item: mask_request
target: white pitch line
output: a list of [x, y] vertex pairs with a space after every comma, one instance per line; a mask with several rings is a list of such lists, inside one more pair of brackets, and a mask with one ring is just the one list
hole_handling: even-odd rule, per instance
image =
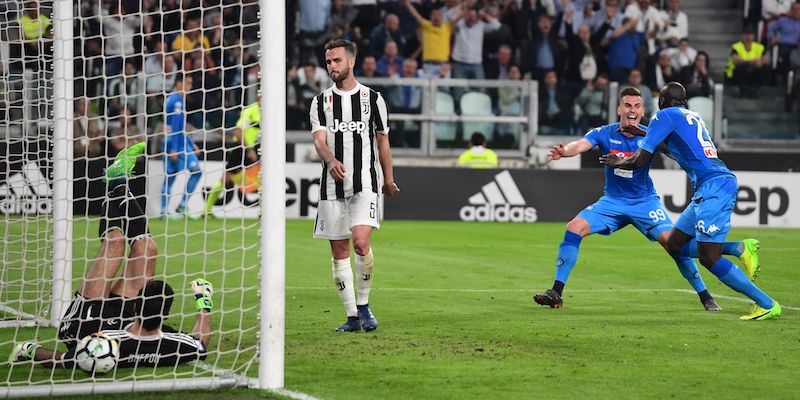
[[[385, 288], [374, 288], [373, 286], [372, 291], [421, 292], [486, 293], [503, 293], [526, 292], [532, 293], [536, 291], [535, 289], [462, 289], [440, 288], [409, 288], [405, 287]], [[570, 289], [569, 292], [588, 293], [602, 293], [629, 292], [636, 293], [659, 292], [670, 292], [696, 294], [695, 292], [687, 289], [654, 288], [648, 289]], [[286, 290], [332, 290], [332, 287], [304, 286], [287, 286]], [[719, 298], [743, 302], [752, 302], [752, 300], [746, 298], [726, 295], [714, 295], [715, 298]], [[785, 305], [781, 305], [781, 308], [796, 311], [800, 311], [800, 307]]]
[[[194, 364], [197, 368], [210, 372], [216, 376], [232, 376], [236, 378], [237, 383], [236, 387], [246, 387], [255, 388], [257, 379], [249, 377], [243, 374], [238, 374], [229, 369], [219, 368], [201, 361], [195, 361]], [[273, 389], [267, 391], [298, 400], [320, 400], [320, 399], [305, 393], [295, 391], [286, 389]]]

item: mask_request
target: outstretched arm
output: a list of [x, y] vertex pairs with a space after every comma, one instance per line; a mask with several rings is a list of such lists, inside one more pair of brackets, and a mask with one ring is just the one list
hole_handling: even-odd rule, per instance
[[585, 139], [581, 139], [565, 144], [560, 143], [556, 145], [549, 151], [548, 158], [549, 161], [553, 161], [567, 157], [572, 157], [590, 150], [594, 147], [592, 143]]
[[400, 3], [407, 9], [409, 13], [412, 17], [419, 25], [423, 25], [426, 20], [423, 18], [409, 0], [401, 0]]

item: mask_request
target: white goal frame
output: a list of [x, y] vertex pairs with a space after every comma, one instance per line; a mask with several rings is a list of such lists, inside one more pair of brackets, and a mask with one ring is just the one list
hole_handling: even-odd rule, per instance
[[[213, 372], [214, 376], [160, 380], [143, 380], [111, 382], [54, 384], [0, 387], [0, 398], [53, 396], [134, 392], [212, 389], [237, 386], [279, 391], [284, 387], [285, 287], [285, 136], [286, 85], [285, 80], [286, 46], [285, 27], [285, 3], [281, 1], [259, 0], [260, 26], [260, 81], [262, 93], [269, 94], [261, 97], [262, 127], [265, 133], [262, 137], [261, 173], [260, 258], [260, 300], [258, 378], [237, 375], [231, 371], [199, 367]], [[52, 295], [49, 320], [19, 321], [13, 326], [57, 326], [72, 297], [72, 151], [73, 127], [71, 123], [54, 123], [54, 142]], [[53, 0], [54, 96], [54, 121], [72, 121], [73, 79], [72, 63], [73, 53], [73, 5], [71, 0]]]

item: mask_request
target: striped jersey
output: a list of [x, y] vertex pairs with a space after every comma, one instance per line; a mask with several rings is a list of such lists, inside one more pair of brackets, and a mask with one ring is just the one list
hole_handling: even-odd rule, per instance
[[328, 172], [327, 166], [324, 161], [320, 185], [320, 200], [327, 200], [347, 198], [362, 191], [372, 191], [377, 193], [380, 187], [378, 181], [378, 159], [376, 134], [388, 134], [387, 116], [388, 112], [383, 98], [379, 93], [357, 82], [355, 89], [346, 92], [340, 90], [334, 85], [313, 98], [310, 110], [311, 133], [326, 129], [327, 135], [326, 141], [337, 160], [344, 164], [346, 175], [342, 182], [335, 182]]

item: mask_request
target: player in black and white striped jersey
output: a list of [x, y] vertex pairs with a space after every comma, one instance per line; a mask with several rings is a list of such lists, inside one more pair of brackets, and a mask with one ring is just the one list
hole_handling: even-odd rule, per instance
[[[310, 110], [310, 120], [316, 149], [323, 163], [317, 219], [315, 223], [314, 238], [329, 239], [331, 247], [334, 280], [349, 319], [336, 331], [347, 332], [377, 329], [377, 321], [369, 308], [369, 293], [372, 283], [374, 259], [370, 243], [371, 230], [380, 228], [379, 192], [390, 197], [400, 191], [394, 181], [390, 146], [388, 138], [387, 111], [385, 102], [379, 93], [357, 82], [353, 74], [356, 57], [356, 45], [348, 40], [338, 39], [325, 44], [325, 55], [327, 70], [335, 84], [313, 98]], [[350, 264], [350, 243], [351, 237], [356, 255], [355, 263], [358, 285], [358, 299], [352, 286], [353, 274]]]

